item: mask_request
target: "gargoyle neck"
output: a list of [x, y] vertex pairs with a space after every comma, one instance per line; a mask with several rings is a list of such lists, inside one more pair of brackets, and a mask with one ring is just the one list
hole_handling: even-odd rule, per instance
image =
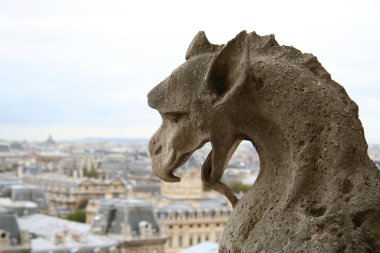
[[[260, 163], [260, 172], [255, 184], [256, 187], [262, 184], [270, 184], [278, 180], [280, 181], [290, 174], [295, 165], [292, 158], [294, 154], [286, 137], [276, 125], [261, 119], [262, 120], [255, 121], [254, 124], [248, 124], [241, 129], [241, 131], [247, 133], [246, 138], [253, 143], [259, 155]], [[276, 190], [281, 191], [281, 187], [277, 187], [271, 192], [267, 194], [276, 196]]]
[[[263, 194], [270, 198], [284, 198], [292, 201], [297, 198], [302, 199], [302, 193], [311, 192], [315, 191], [320, 186], [317, 184], [319, 176], [332, 177], [344, 171], [349, 174], [356, 173], [357, 169], [362, 166], [368, 166], [371, 162], [366, 152], [366, 146], [363, 130], [359, 120], [354, 121], [350, 121], [341, 116], [337, 116], [337, 120], [328, 123], [324, 122], [320, 124], [312, 123], [307, 120], [304, 122], [295, 122], [299, 128], [296, 131], [292, 126], [273, 121], [263, 119], [257, 120], [252, 124], [247, 124], [243, 130], [248, 133], [248, 137], [254, 144], [259, 154], [260, 162], [260, 173], [254, 185], [258, 194]], [[263, 185], [271, 185], [272, 192], [260, 192], [260, 189], [267, 189]], [[308, 185], [298, 184], [298, 182], [309, 182]], [[288, 184], [291, 180], [294, 184]]]

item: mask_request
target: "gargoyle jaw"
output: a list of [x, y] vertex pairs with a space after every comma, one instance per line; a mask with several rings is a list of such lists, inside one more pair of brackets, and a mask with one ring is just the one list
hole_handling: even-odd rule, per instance
[[203, 141], [201, 144], [192, 150], [183, 154], [179, 155], [172, 148], [168, 155], [170, 160], [165, 163], [167, 165], [161, 166], [156, 166], [158, 167], [153, 166], [153, 169], [156, 175], [164, 181], [167, 182], [177, 182], [181, 181], [181, 178], [175, 175], [174, 176], [174, 171], [178, 168], [182, 166], [191, 156], [194, 152], [202, 147], [207, 141]]
[[[180, 182], [181, 180], [181, 178], [177, 176], [174, 175], [174, 170], [176, 169], [174, 169], [170, 171], [156, 170], [155, 171], [155, 175], [159, 177], [161, 179], [166, 182]], [[162, 172], [164, 173], [159, 173]]]
[[[158, 174], [156, 175], [158, 176], [163, 180], [167, 182], [180, 182], [181, 180], [181, 178], [177, 176], [174, 175], [174, 171], [181, 166], [189, 159], [192, 154], [192, 152], [188, 152], [180, 156], [181, 157], [177, 159], [176, 162], [171, 165], [171, 168], [168, 169], [167, 172], [162, 175], [162, 176]], [[160, 171], [162, 171], [161, 169]]]
[[238, 203], [238, 199], [229, 187], [220, 180], [222, 176], [227, 163], [229, 159], [225, 158], [225, 162], [222, 166], [215, 166], [216, 161], [218, 160], [218, 164], [220, 165], [219, 161], [213, 154], [213, 149], [207, 157], [202, 167], [201, 178], [205, 185], [210, 188], [224, 195], [230, 202], [233, 207]]
[[211, 150], [207, 157], [202, 166], [201, 173], [201, 178], [203, 182], [209, 182], [210, 180], [211, 173], [212, 169], [212, 150]]

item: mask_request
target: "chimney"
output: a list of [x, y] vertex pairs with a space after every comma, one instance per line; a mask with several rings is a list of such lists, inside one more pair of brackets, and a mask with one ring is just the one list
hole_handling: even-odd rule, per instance
[[144, 238], [151, 237], [152, 235], [152, 224], [146, 221], [140, 221], [138, 225], [140, 234], [141, 237]]
[[79, 233], [72, 233], [72, 239], [76, 242], [80, 243], [83, 242], [83, 235]]
[[65, 236], [61, 233], [57, 233], [55, 234], [54, 235], [55, 243], [58, 244], [65, 244]]

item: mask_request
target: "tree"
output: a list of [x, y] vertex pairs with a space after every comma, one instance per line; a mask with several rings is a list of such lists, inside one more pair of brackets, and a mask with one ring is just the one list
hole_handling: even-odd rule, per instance
[[79, 210], [77, 211], [76, 211], [66, 216], [65, 218], [68, 220], [84, 223], [86, 222], [86, 212], [83, 210]]
[[87, 172], [87, 170], [84, 174], [84, 176], [90, 178], [97, 178], [99, 173], [97, 171], [93, 166], [90, 171]]
[[250, 186], [247, 185], [241, 182], [236, 182], [232, 184], [231, 183], [230, 187], [232, 190], [232, 191], [236, 193], [245, 192], [249, 190]]

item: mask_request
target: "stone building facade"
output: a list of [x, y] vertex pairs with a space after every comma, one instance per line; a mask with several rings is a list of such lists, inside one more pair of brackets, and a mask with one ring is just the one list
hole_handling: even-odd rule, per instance
[[171, 199], [175, 199], [180, 200], [180, 199], [190, 201], [188, 200], [203, 198], [204, 194], [202, 181], [200, 179], [200, 169], [192, 168], [183, 172], [179, 172], [181, 179], [181, 183], [172, 183], [161, 181], [161, 195], [167, 197]]
[[170, 183], [162, 182], [161, 187], [161, 194], [160, 198], [156, 203], [158, 207], [157, 214], [159, 222], [169, 237], [165, 246], [165, 252], [170, 253], [174, 253], [190, 246], [204, 242], [218, 242], [220, 236], [232, 209], [230, 205], [223, 196], [219, 195], [213, 191], [205, 191], [201, 180], [200, 169], [194, 168], [176, 171], [181, 178], [181, 183]]
[[72, 211], [85, 208], [89, 200], [94, 199], [126, 198], [127, 194], [127, 189], [123, 179], [107, 180], [97, 180], [85, 178], [73, 178], [54, 175], [56, 174], [45, 174], [36, 176], [30, 175], [24, 175], [23, 179], [25, 183], [33, 185], [38, 185], [45, 190], [49, 201], [49, 206], [66, 208]]
[[16, 217], [13, 213], [8, 213], [6, 210], [0, 209], [0, 253], [31, 253], [31, 246], [29, 234], [25, 232], [20, 231], [17, 221]]
[[77, 178], [81, 178], [85, 177], [87, 173], [88, 173], [92, 170], [96, 170], [100, 161], [100, 159], [96, 157], [92, 156], [84, 156], [77, 155], [73, 156], [68, 156], [61, 159], [57, 165], [57, 173], [60, 175]]
[[168, 240], [165, 246], [165, 253], [175, 253], [185, 248], [204, 242], [218, 242], [231, 211], [231, 207], [223, 207], [216, 205], [211, 205], [198, 208], [195, 208], [189, 205], [183, 204], [173, 204], [159, 209], [157, 215], [159, 222], [168, 236]]
[[120, 253], [166, 253], [164, 245], [165, 245], [167, 237], [157, 219], [152, 205], [147, 201], [132, 199], [106, 199], [102, 200], [94, 200], [90, 202], [87, 208], [87, 215], [92, 221], [92, 233], [107, 236], [118, 241]]

